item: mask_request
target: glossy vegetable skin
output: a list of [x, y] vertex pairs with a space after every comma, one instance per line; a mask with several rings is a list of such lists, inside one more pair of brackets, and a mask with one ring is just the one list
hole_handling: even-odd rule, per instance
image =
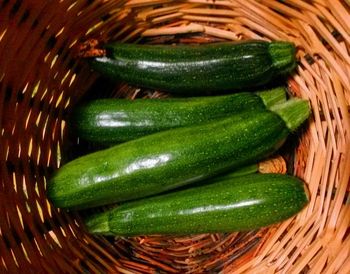
[[301, 120], [296, 117], [304, 116], [304, 121], [310, 112], [307, 103], [303, 101], [298, 101], [287, 106], [296, 115], [288, 118], [297, 123], [288, 128], [284, 119], [272, 111], [246, 112], [212, 122], [190, 127], [178, 128], [153, 134], [75, 159], [60, 168], [48, 183], [48, 196], [56, 207], [69, 208], [87, 208], [129, 200], [156, 194], [223, 173], [227, 170], [241, 167], [258, 161], [268, 156], [277, 150], [284, 142], [290, 131], [299, 125]]
[[198, 45], [146, 45], [115, 43], [106, 45], [107, 56], [92, 59], [90, 63], [92, 68], [104, 75], [116, 80], [120, 80], [136, 86], [170, 92], [175, 94], [188, 95], [201, 95], [211, 92], [219, 92], [239, 90], [261, 86], [266, 84], [276, 77], [290, 73], [296, 67], [295, 48], [292, 43], [280, 41], [270, 42], [249, 40], [249, 41], [214, 43]]
[[292, 176], [277, 174], [254, 174], [243, 176], [235, 177], [208, 185], [193, 188], [123, 204], [105, 212], [94, 215], [86, 219], [87, 229], [92, 233], [106, 235], [131, 236], [157, 234], [171, 234], [169, 235], [228, 232], [252, 230], [279, 222], [289, 218], [299, 212], [308, 203], [308, 196], [302, 181]]
[[70, 126], [74, 131], [77, 136], [92, 143], [105, 145], [107, 146], [131, 140], [157, 132], [179, 127], [192, 126], [244, 111], [255, 111], [264, 110], [272, 105], [282, 102], [286, 100], [286, 92], [284, 87], [280, 87], [270, 90], [266, 90], [255, 93], [245, 92], [222, 96], [208, 97], [177, 98], [155, 99], [137, 99], [133, 100], [121, 99], [102, 99], [88, 102], [76, 108], [70, 117], [69, 122]]

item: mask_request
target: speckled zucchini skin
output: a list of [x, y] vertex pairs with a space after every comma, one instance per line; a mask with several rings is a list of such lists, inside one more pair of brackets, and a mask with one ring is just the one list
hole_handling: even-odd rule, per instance
[[92, 59], [90, 63], [93, 69], [115, 80], [121, 80], [136, 86], [160, 90], [183, 95], [198, 95], [210, 92], [219, 92], [237, 90], [265, 85], [277, 76], [291, 72], [295, 67], [295, 47], [292, 43], [278, 41], [274, 42], [258, 41], [242, 41], [236, 42], [213, 43], [198, 45], [145, 45], [116, 43], [106, 45], [107, 56]]
[[305, 191], [303, 182], [292, 176], [277, 174], [254, 174], [237, 177], [207, 185], [140, 200], [123, 204], [109, 211], [92, 216], [86, 219], [86, 224], [89, 231], [96, 234], [126, 236], [158, 234], [190, 234], [227, 232], [253, 230], [285, 220], [299, 212], [308, 203], [308, 197]]
[[138, 99], [134, 100], [118, 99], [102, 99], [89, 102], [75, 109], [69, 120], [70, 125], [77, 136], [91, 142], [107, 145], [111, 145], [135, 139], [149, 134], [174, 128], [194, 125], [227, 116], [244, 111], [258, 111], [266, 108], [262, 100], [259, 96], [252, 93], [239, 93], [225, 96], [181, 98], [171, 98], [159, 100], [155, 99]]
[[48, 196], [56, 207], [69, 208], [88, 208], [152, 195], [213, 176], [230, 169], [238, 168], [258, 161], [276, 151], [284, 142], [289, 132], [284, 121], [274, 112], [266, 110], [257, 113], [253, 112], [245, 112], [215, 121], [191, 127], [178, 128], [153, 134], [81, 157], [68, 163], [60, 168], [48, 183]]

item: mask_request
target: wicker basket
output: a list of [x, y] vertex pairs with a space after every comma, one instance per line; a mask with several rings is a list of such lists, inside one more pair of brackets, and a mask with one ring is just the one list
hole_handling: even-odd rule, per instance
[[[210, 273], [330, 273], [350, 273], [350, 183], [350, 123], [349, 114], [350, 92], [350, 2], [346, 0], [286, 0], [282, 1], [264, 0], [196, 0], [180, 1], [158, 0], [76, 0], [2, 0], [0, 4], [0, 152], [0, 271], [10, 273]], [[296, 74], [288, 80], [291, 92], [295, 95], [309, 100], [313, 110], [308, 126], [300, 134], [294, 157], [287, 161], [292, 172], [306, 181], [311, 192], [311, 202], [301, 213], [281, 224], [257, 231], [245, 233], [195, 235], [187, 237], [147, 237], [108, 239], [90, 236], [84, 229], [78, 214], [61, 212], [50, 205], [45, 196], [46, 179], [60, 166], [61, 156], [65, 156], [72, 144], [65, 126], [65, 120], [73, 106], [93, 89], [97, 97], [107, 94], [97, 94], [98, 76], [76, 57], [78, 44], [91, 38], [97, 38], [102, 41], [114, 40], [152, 43], [183, 42], [203, 42], [254, 38], [271, 40], [280, 39], [292, 41], [298, 46], [299, 65]], [[109, 89], [107, 96], [163, 96], [164, 94], [139, 90], [125, 85]]]

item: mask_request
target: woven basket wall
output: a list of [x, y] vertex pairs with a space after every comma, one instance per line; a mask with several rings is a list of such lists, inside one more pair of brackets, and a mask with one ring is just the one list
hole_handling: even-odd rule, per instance
[[[120, 1], [116, 0], [0, 0], [0, 245], [0, 272], [8, 273], [219, 273], [350, 273], [350, 122], [349, 115], [350, 93], [350, 1], [318, 0], [313, 1], [293, 0], [278, 1], [268, 0], [191, 0], [187, 1], [147, 0]], [[292, 41], [297, 45], [299, 65], [296, 72], [288, 81], [290, 91], [295, 95], [309, 100], [313, 113], [306, 127], [297, 135], [298, 143], [294, 150], [295, 156], [287, 162], [293, 173], [306, 181], [312, 194], [310, 204], [297, 216], [281, 224], [259, 231], [244, 233], [201, 235], [174, 238], [164, 237], [142, 237], [114, 240], [91, 236], [84, 229], [78, 214], [62, 212], [52, 207], [45, 197], [46, 180], [60, 165], [61, 159], [72, 145], [64, 122], [71, 109], [94, 87], [95, 97], [105, 95], [99, 87], [98, 77], [77, 56], [77, 44], [95, 37], [103, 42], [112, 40], [153, 43], [180, 42], [208, 42], [226, 40], [259, 39], [274, 40], [279, 39]], [[120, 85], [111, 89], [107, 96], [135, 97], [140, 96], [162, 96], [162, 93], [146, 93], [125, 85]]]

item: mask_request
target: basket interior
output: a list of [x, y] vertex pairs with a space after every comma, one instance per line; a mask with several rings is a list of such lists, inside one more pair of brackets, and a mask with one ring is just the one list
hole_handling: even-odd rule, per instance
[[[334, 273], [341, 269], [350, 272], [350, 244], [349, 225], [350, 221], [349, 192], [350, 162], [349, 149], [350, 55], [349, 5], [347, 1], [309, 1], [252, 1], [196, 0], [183, 1], [149, 0], [114, 1], [34, 1], [17, 1], [7, 0], [0, 4], [0, 158], [1, 176], [0, 183], [0, 268], [11, 273], [30, 269], [33, 273], [48, 272], [94, 272], [152, 273], [156, 271], [196, 273], [225, 271], [229, 273], [276, 271], [295, 273], [312, 270], [316, 273]], [[90, 70], [84, 61], [78, 58], [79, 44], [90, 39], [97, 39], [102, 43], [114, 40], [137, 43], [201, 43], [247, 39], [286, 40], [296, 43], [298, 49], [297, 56], [299, 61], [297, 71], [288, 81], [290, 94], [309, 100], [313, 113], [306, 127], [295, 135], [297, 142], [289, 152], [288, 165], [290, 172], [305, 180], [310, 190], [311, 198], [309, 206], [294, 218], [270, 228], [244, 233], [195, 235], [183, 237], [144, 237], [109, 239], [92, 236], [85, 232], [79, 214], [63, 212], [55, 208], [47, 201], [45, 193], [47, 178], [64, 162], [82, 151], [70, 134], [66, 124], [70, 111], [83, 100], [105, 97], [138, 97], [161, 98], [169, 95], [161, 92], [140, 89], [121, 83], [111, 83]]]

